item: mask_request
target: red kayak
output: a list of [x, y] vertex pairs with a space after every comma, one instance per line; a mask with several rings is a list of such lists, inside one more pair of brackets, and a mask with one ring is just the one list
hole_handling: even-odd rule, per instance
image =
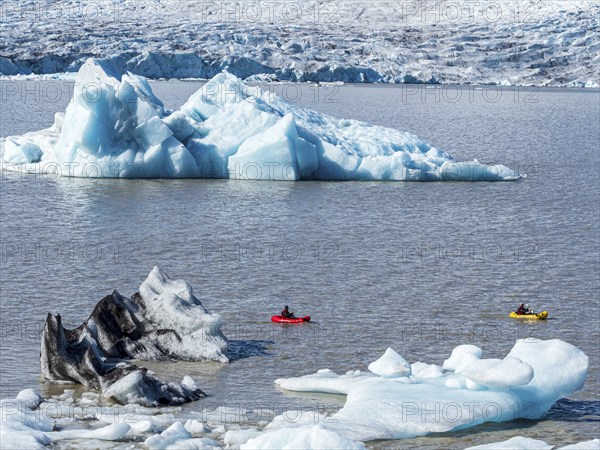
[[282, 323], [300, 323], [309, 322], [310, 320], [310, 316], [299, 317], [289, 318], [284, 318], [283, 316], [279, 315], [275, 315], [271, 317], [271, 321], [273, 322]]

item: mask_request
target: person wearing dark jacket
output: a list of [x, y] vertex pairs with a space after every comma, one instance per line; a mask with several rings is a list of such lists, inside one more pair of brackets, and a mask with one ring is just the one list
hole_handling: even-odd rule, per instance
[[516, 313], [519, 315], [531, 314], [533, 312], [529, 309], [528, 305], [522, 304], [517, 308]]
[[288, 305], [285, 305], [285, 306], [281, 313], [281, 316], [285, 318], [292, 318], [294, 317], [294, 313], [289, 311], [289, 309]]

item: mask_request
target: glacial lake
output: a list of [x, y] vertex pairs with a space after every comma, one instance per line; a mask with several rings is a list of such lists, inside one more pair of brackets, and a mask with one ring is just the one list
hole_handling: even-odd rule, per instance
[[[545, 420], [488, 424], [452, 434], [400, 441], [370, 442], [369, 448], [462, 448], [523, 435], [557, 445], [598, 438], [600, 410], [600, 90], [479, 87], [270, 85], [264, 86], [290, 100], [323, 113], [365, 121], [414, 133], [460, 160], [507, 164], [528, 176], [516, 182], [484, 183], [354, 182], [268, 182], [211, 180], [113, 180], [75, 179], [3, 173], [1, 187], [0, 398], [13, 397], [21, 388], [34, 387], [46, 396], [74, 386], [44, 385], [39, 376], [39, 340], [47, 312], [60, 313], [66, 326], [77, 326], [88, 317], [97, 301], [115, 290], [131, 296], [156, 264], [172, 277], [187, 280], [206, 308], [224, 316], [224, 332], [232, 341], [233, 360], [230, 364], [176, 362], [142, 363], [166, 380], [178, 380], [189, 374], [209, 396], [175, 414], [224, 405], [233, 414], [243, 409], [260, 409], [267, 420], [285, 410], [336, 411], [345, 401], [342, 396], [287, 393], [275, 387], [274, 379], [311, 373], [326, 367], [340, 373], [365, 367], [391, 346], [408, 360], [442, 364], [456, 344], [471, 343], [483, 348], [485, 357], [504, 357], [518, 338], [562, 339], [581, 348], [590, 358], [590, 372], [584, 389], [554, 406]], [[65, 81], [5, 81], [0, 81], [0, 136], [4, 137], [51, 126], [55, 112], [65, 110], [73, 84]], [[172, 109], [182, 104], [202, 82], [152, 82], [155, 93]], [[508, 312], [522, 302], [550, 313], [548, 321], [521, 324], [508, 318]], [[268, 320], [286, 304], [298, 313], [311, 315], [314, 322], [303, 326], [279, 326]], [[239, 414], [240, 423], [256, 425], [256, 417]]]

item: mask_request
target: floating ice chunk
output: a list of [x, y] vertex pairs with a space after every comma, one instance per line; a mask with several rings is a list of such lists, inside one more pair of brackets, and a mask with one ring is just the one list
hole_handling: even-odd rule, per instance
[[36, 144], [25, 139], [19, 142], [17, 142], [9, 138], [5, 141], [4, 154], [4, 158], [8, 161], [10, 161], [15, 164], [37, 163], [41, 160], [43, 153], [40, 147]]
[[411, 134], [358, 121], [329, 117], [288, 102], [274, 94], [247, 85], [233, 75], [226, 73], [218, 74], [189, 98], [178, 111], [168, 114], [144, 78], [131, 74], [122, 74], [108, 62], [90, 59], [79, 70], [72, 101], [67, 108], [62, 122], [49, 129], [3, 139], [2, 164], [7, 170], [49, 172], [78, 177], [161, 178], [231, 178], [273, 180], [413, 180], [428, 181], [457, 180], [480, 181], [514, 180], [519, 177], [518, 173], [502, 165], [485, 165], [475, 161], [456, 164], [451, 156]]
[[185, 424], [184, 426], [187, 431], [193, 435], [195, 435], [207, 432], [207, 428], [204, 423], [194, 419], [188, 419]]
[[325, 428], [321, 425], [310, 425], [294, 428], [282, 428], [265, 432], [256, 437], [251, 439], [244, 444], [240, 446], [240, 450], [272, 450], [321, 449], [325, 450], [336, 449], [366, 449], [364, 444], [347, 439], [332, 431]]
[[482, 164], [477, 161], [470, 161], [468, 162], [444, 162], [440, 168], [441, 180], [446, 181], [506, 181], [519, 179], [519, 175], [513, 170], [503, 165], [490, 165]]
[[[475, 345], [467, 344], [463, 344], [465, 345], [460, 345], [454, 348], [451, 354], [450, 358], [444, 361], [443, 365], [443, 369], [450, 370], [455, 370], [459, 367], [466, 363], [470, 363], [477, 359], [481, 359], [483, 353], [481, 349]], [[467, 361], [463, 362], [466, 357]]]
[[420, 362], [416, 362], [411, 365], [411, 373], [414, 378], [419, 379], [424, 379], [439, 378], [443, 376], [443, 372], [442, 367], [434, 364], [428, 364]]
[[38, 407], [41, 402], [42, 402], [43, 398], [32, 389], [26, 389], [19, 392], [16, 398], [16, 402], [20, 402], [21, 405], [29, 409], [33, 409]]
[[463, 366], [456, 372], [479, 384], [491, 387], [500, 388], [505, 388], [513, 386], [526, 385], [531, 381], [534, 375], [533, 368], [516, 357], [508, 356], [503, 360], [478, 360], [469, 365]]
[[115, 291], [98, 302], [91, 315], [84, 323], [74, 330], [64, 330], [60, 316], [49, 314], [43, 332], [40, 355], [41, 371], [46, 379], [56, 382], [77, 382], [102, 392], [104, 396], [110, 397], [124, 404], [133, 402], [149, 406], [176, 405], [202, 398], [204, 394], [195, 384], [191, 377], [185, 377], [182, 384], [161, 382], [148, 371], [125, 361], [117, 362], [119, 358], [148, 360], [172, 358], [191, 360], [202, 360], [211, 359], [224, 362], [228, 361], [226, 354], [228, 342], [221, 332], [221, 319], [219, 315], [208, 313], [194, 294], [190, 285], [182, 280], [172, 280], [156, 266], [140, 287], [140, 291], [130, 298], [124, 297]]
[[[477, 380], [494, 385], [484, 386], [458, 373], [446, 373], [441, 377], [426, 379], [404, 377], [400, 378], [370, 377], [354, 380], [346, 385], [347, 397], [345, 405], [323, 425], [349, 439], [360, 441], [408, 438], [436, 432], [446, 432], [474, 426], [486, 422], [510, 421], [518, 418], [537, 419], [543, 417], [555, 401], [573, 392], [581, 387], [587, 375], [588, 357], [574, 346], [559, 340], [544, 341], [528, 339], [518, 341], [505, 360], [480, 360], [481, 350], [476, 347], [458, 346], [445, 364], [446, 368], [455, 367], [460, 371], [477, 366], [480, 378], [472, 374]], [[342, 377], [328, 371], [308, 376], [277, 381], [279, 385], [292, 389], [296, 387], [303, 391], [310, 391], [313, 384], [314, 391], [323, 392], [323, 382], [327, 378], [327, 387], [336, 387], [336, 379], [343, 386]], [[530, 375], [530, 367], [533, 371], [533, 377], [527, 384], [523, 384]], [[499, 373], [502, 368], [510, 373]]]
[[600, 450], [600, 439], [594, 439], [592, 440], [586, 441], [574, 444], [567, 445], [563, 447], [558, 448], [557, 450]]
[[191, 286], [183, 280], [173, 280], [155, 266], [139, 289], [145, 307], [144, 314], [147, 320], [159, 329], [166, 329], [177, 330], [177, 335], [169, 334], [164, 336], [160, 342], [162, 346], [181, 359], [210, 359], [225, 362], [229, 361], [226, 355], [227, 341], [221, 332], [222, 318], [217, 314], [208, 313], [199, 300], [195, 297]]
[[239, 448], [243, 444], [256, 437], [260, 435], [262, 432], [256, 429], [243, 429], [239, 430], [230, 430], [225, 433], [223, 439], [225, 444], [229, 449], [234, 447]]
[[359, 382], [366, 378], [372, 378], [374, 375], [370, 373], [364, 373], [359, 371], [347, 373], [343, 375], [339, 375], [328, 369], [322, 369], [315, 374], [307, 375], [299, 377], [275, 380], [276, 384], [285, 389], [294, 391], [317, 392], [336, 394], [346, 394]]
[[378, 359], [370, 364], [369, 364], [368, 369], [372, 372], [379, 376], [392, 378], [393, 377], [406, 377], [411, 375], [411, 366], [405, 359], [392, 349], [388, 347], [383, 355]]
[[[516, 357], [533, 368], [534, 376], [526, 386], [512, 388], [520, 395], [535, 403], [539, 411], [546, 412], [556, 400], [567, 396], [583, 387], [588, 371], [589, 358], [582, 351], [570, 344], [558, 339], [544, 341], [531, 338], [518, 340], [508, 356]], [[541, 417], [535, 411], [532, 418]], [[558, 363], [552, 365], [553, 361]]]
[[131, 430], [129, 434], [133, 435], [137, 435], [141, 434], [154, 432], [158, 431], [155, 423], [151, 420], [136, 420], [129, 423]]
[[[213, 427], [211, 431], [213, 433], [219, 434], [223, 434], [226, 432], [226, 428], [224, 424], [220, 424], [220, 425]], [[232, 416], [228, 421], [229, 422], [236, 422], [240, 419], [236, 417], [234, 420]]]
[[150, 384], [150, 387], [145, 381], [145, 374], [141, 371], [137, 370], [123, 376], [107, 387], [103, 391], [103, 396], [113, 399], [122, 404], [136, 403], [143, 404], [150, 404], [157, 397]]
[[540, 450], [550, 450], [554, 447], [541, 440], [532, 439], [519, 436], [517, 436], [505, 441], [481, 445], [470, 447], [464, 450]]
[[181, 385], [193, 391], [197, 389], [197, 387], [193, 379], [188, 375], [185, 375], [181, 383]]
[[56, 441], [70, 439], [84, 439], [89, 440], [94, 439], [110, 441], [119, 440], [129, 433], [131, 429], [127, 423], [114, 423], [101, 428], [92, 430], [68, 430], [45, 433], [52, 441]]
[[161, 433], [149, 437], [143, 442], [149, 449], [165, 449], [181, 440], [187, 440], [192, 438], [192, 435], [187, 431], [182, 423], [176, 420], [171, 426]]
[[19, 392], [15, 399], [6, 399], [0, 400], [0, 428], [1, 444], [2, 448], [21, 448], [42, 449], [51, 442], [46, 433], [53, 429], [53, 423], [47, 415], [41, 414], [35, 410], [39, 404], [41, 398], [36, 393], [29, 389]]
[[[577, 348], [559, 339], [545, 341], [530, 338], [528, 339], [519, 339], [508, 355], [517, 358], [530, 365], [534, 370], [534, 376], [528, 386], [540, 388], [554, 385], [555, 393], [562, 396], [582, 388], [587, 377], [588, 357]], [[549, 364], [553, 361], [568, 361], [568, 363], [554, 366]]]
[[309, 425], [313, 425], [316, 423], [324, 423], [328, 417], [327, 413], [317, 411], [297, 410], [287, 410], [283, 413], [274, 417], [271, 422], [266, 425], [265, 430], [271, 430], [283, 428], [295, 428]]

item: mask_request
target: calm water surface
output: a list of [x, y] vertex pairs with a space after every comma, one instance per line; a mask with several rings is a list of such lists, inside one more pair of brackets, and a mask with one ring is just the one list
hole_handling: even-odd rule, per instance
[[[269, 86], [297, 103], [323, 112], [411, 131], [457, 158], [504, 163], [529, 175], [520, 181], [504, 183], [249, 182], [216, 180], [145, 181], [78, 180], [4, 174], [1, 186], [2, 277], [0, 310], [2, 331], [0, 398], [11, 397], [25, 387], [36, 387], [48, 395], [57, 388], [41, 384], [39, 376], [39, 338], [47, 312], [61, 313], [66, 324], [74, 327], [86, 319], [96, 302], [115, 288], [125, 295], [133, 294], [155, 264], [172, 276], [189, 281], [206, 308], [225, 317], [225, 334], [231, 339], [234, 359], [231, 364], [171, 362], [146, 364], [164, 378], [176, 380], [189, 373], [210, 396], [185, 410], [216, 407], [259, 407], [277, 412], [287, 409], [335, 410], [343, 404], [344, 397], [285, 393], [275, 387], [272, 380], [328, 368], [338, 372], [364, 368], [390, 345], [409, 360], [442, 364], [456, 344], [471, 343], [481, 346], [487, 357], [503, 357], [520, 337], [560, 338], [578, 346], [590, 356], [590, 372], [585, 388], [553, 408], [544, 422], [521, 421], [481, 427], [437, 437], [371, 443], [377, 447], [462, 447], [521, 435], [544, 439], [555, 445], [598, 437], [600, 420], [600, 311], [599, 300], [600, 274], [600, 95], [599, 91], [561, 90], [446, 88], [442, 89], [380, 86], [303, 87]], [[54, 111], [63, 111], [70, 97], [68, 82], [17, 82], [17, 93], [2, 96], [0, 136], [23, 133], [51, 125]], [[155, 93], [174, 109], [201, 85], [189, 82], [154, 82]], [[549, 309], [551, 321], [529, 324], [516, 323], [507, 318], [508, 311], [525, 301], [538, 310]], [[316, 321], [301, 327], [275, 326], [268, 319], [286, 304]]]

